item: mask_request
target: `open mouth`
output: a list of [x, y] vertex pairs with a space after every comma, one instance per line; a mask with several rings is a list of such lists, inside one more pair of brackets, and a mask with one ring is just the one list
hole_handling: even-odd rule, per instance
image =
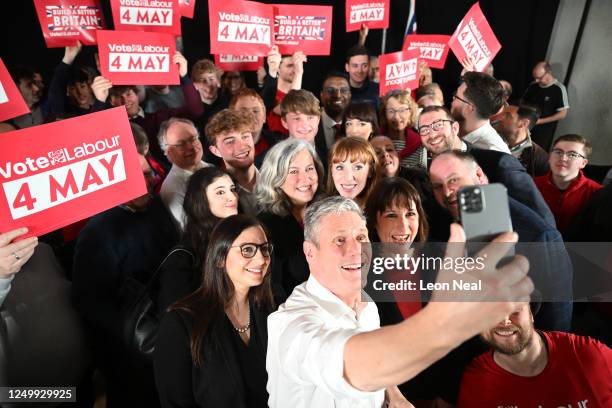
[[311, 190], [312, 185], [308, 185], [306, 186], [302, 186], [296, 187], [296, 190], [303, 193], [308, 192], [312, 191]]
[[391, 237], [394, 242], [404, 243], [409, 242], [410, 242], [411, 235], [409, 234], [400, 234], [402, 235], [396, 234], [392, 234]]
[[233, 156], [237, 159], [242, 160], [248, 158], [250, 151], [250, 150], [246, 151], [246, 152]]
[[495, 330], [494, 331], [495, 335], [502, 337], [511, 337], [519, 332], [515, 329], [497, 329]]
[[260, 267], [246, 268], [246, 271], [253, 274], [258, 275], [262, 275], [265, 267], [261, 266]]
[[361, 272], [362, 269], [365, 264], [363, 263], [356, 263], [354, 264], [349, 264], [341, 266], [342, 269], [349, 272]]

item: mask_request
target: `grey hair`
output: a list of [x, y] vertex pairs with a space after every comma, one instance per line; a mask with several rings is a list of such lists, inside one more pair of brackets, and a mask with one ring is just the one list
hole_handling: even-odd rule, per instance
[[351, 199], [337, 195], [335, 196], [328, 197], [311, 204], [306, 210], [304, 218], [304, 239], [313, 243], [318, 246], [319, 244], [319, 225], [322, 218], [329, 214], [334, 214], [351, 211], [356, 213], [365, 223], [366, 219], [361, 209], [357, 203]]
[[176, 117], [173, 117], [161, 123], [158, 133], [157, 138], [161, 149], [165, 154], [168, 148], [167, 139], [167, 133], [171, 125], [175, 123], [183, 123], [193, 128], [198, 136], [199, 138], [199, 133], [197, 129], [192, 121], [188, 119]]
[[261, 167], [257, 183], [255, 192], [259, 208], [263, 211], [267, 211], [279, 216], [286, 216], [291, 212], [292, 205], [289, 199], [281, 188], [285, 181], [288, 175], [291, 162], [297, 154], [306, 149], [311, 154], [318, 177], [318, 187], [317, 192], [323, 191], [322, 185], [324, 177], [324, 169], [313, 145], [304, 140], [290, 138], [280, 142], [275, 145], [267, 152]]
[[[448, 156], [454, 157], [461, 161], [466, 167], [469, 171], [476, 175], [477, 169], [479, 165], [474, 156], [467, 152], [455, 149], [450, 149], [452, 150], [447, 150], [441, 153], [434, 158], [434, 160], [438, 159], [439, 157]], [[489, 180], [485, 173], [486, 180]]]

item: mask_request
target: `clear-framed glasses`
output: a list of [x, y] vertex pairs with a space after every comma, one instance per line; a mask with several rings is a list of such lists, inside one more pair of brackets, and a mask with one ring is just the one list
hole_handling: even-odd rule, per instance
[[249, 243], [245, 243], [238, 246], [231, 246], [232, 248], [236, 247], [240, 248], [241, 254], [243, 257], [248, 259], [252, 258], [256, 255], [258, 248], [262, 254], [265, 258], [269, 258], [273, 251], [273, 247], [272, 243], [266, 242], [261, 244]]
[[189, 145], [194, 145], [200, 142], [198, 136], [192, 136], [191, 138], [185, 139], [175, 144], [167, 144], [167, 146], [170, 146], [175, 147], [181, 149], [185, 148]]
[[410, 112], [410, 108], [406, 107], [407, 108], [401, 108], [397, 109], [389, 108], [386, 109], [386, 113], [391, 116], [398, 114], [402, 115]]
[[350, 88], [348, 87], [325, 87], [323, 90], [326, 94], [331, 95], [335, 94], [337, 92], [341, 94], [342, 95], [346, 95], [350, 94]]
[[439, 119], [435, 121], [428, 125], [423, 125], [419, 127], [418, 131], [421, 136], [428, 136], [431, 132], [432, 131], [439, 131], [443, 129], [445, 121], [446, 122], [448, 122], [452, 124], [454, 121], [446, 119]]
[[571, 160], [585, 159], [585, 156], [573, 151], [567, 152], [557, 148], [551, 150], [551, 154], [552, 154], [561, 159], [565, 156], [566, 156]]

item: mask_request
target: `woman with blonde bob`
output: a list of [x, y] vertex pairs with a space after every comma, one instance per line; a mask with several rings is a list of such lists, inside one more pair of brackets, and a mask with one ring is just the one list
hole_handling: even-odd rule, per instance
[[283, 302], [293, 289], [308, 278], [309, 270], [303, 251], [304, 234], [303, 229], [303, 218], [306, 207], [320, 195], [324, 178], [324, 168], [316, 153], [313, 145], [305, 140], [287, 139], [273, 146], [266, 155], [260, 170], [256, 190], [257, 201], [261, 211], [258, 216], [270, 233], [270, 239], [275, 246], [271, 271], [274, 290], [277, 302]]
[[405, 167], [426, 167], [426, 150], [421, 148], [421, 139], [419, 135], [413, 128], [417, 122], [418, 112], [418, 107], [412, 98], [408, 90], [392, 90], [385, 95], [381, 100], [380, 112], [379, 116], [382, 133], [390, 138], [393, 142], [399, 154], [401, 165]]
[[327, 182], [327, 191], [329, 195], [334, 195], [338, 194], [344, 197], [353, 199], [360, 207], [364, 207], [370, 193], [377, 181], [379, 176], [377, 172], [378, 160], [375, 152], [371, 145], [365, 140], [356, 138], [343, 138], [334, 144], [329, 155], [329, 162]]

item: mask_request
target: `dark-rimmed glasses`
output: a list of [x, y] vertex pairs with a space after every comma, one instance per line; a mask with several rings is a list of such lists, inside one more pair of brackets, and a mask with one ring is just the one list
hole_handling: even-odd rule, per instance
[[262, 256], [268, 259], [273, 251], [273, 247], [272, 243], [267, 242], [260, 244], [250, 243], [246, 243], [236, 246], [231, 246], [231, 249], [235, 247], [240, 248], [241, 254], [244, 258], [248, 259], [252, 258], [256, 255], [258, 248], [261, 252]]
[[456, 99], [471, 106], [473, 105], [472, 103], [460, 97], [455, 93], [452, 97], [454, 98], [452, 99]]
[[452, 124], [454, 121], [446, 119], [438, 119], [428, 125], [423, 125], [419, 127], [418, 131], [421, 136], [428, 136], [431, 132], [432, 131], [439, 131], [443, 129], [445, 121], [446, 122], [448, 122]]

